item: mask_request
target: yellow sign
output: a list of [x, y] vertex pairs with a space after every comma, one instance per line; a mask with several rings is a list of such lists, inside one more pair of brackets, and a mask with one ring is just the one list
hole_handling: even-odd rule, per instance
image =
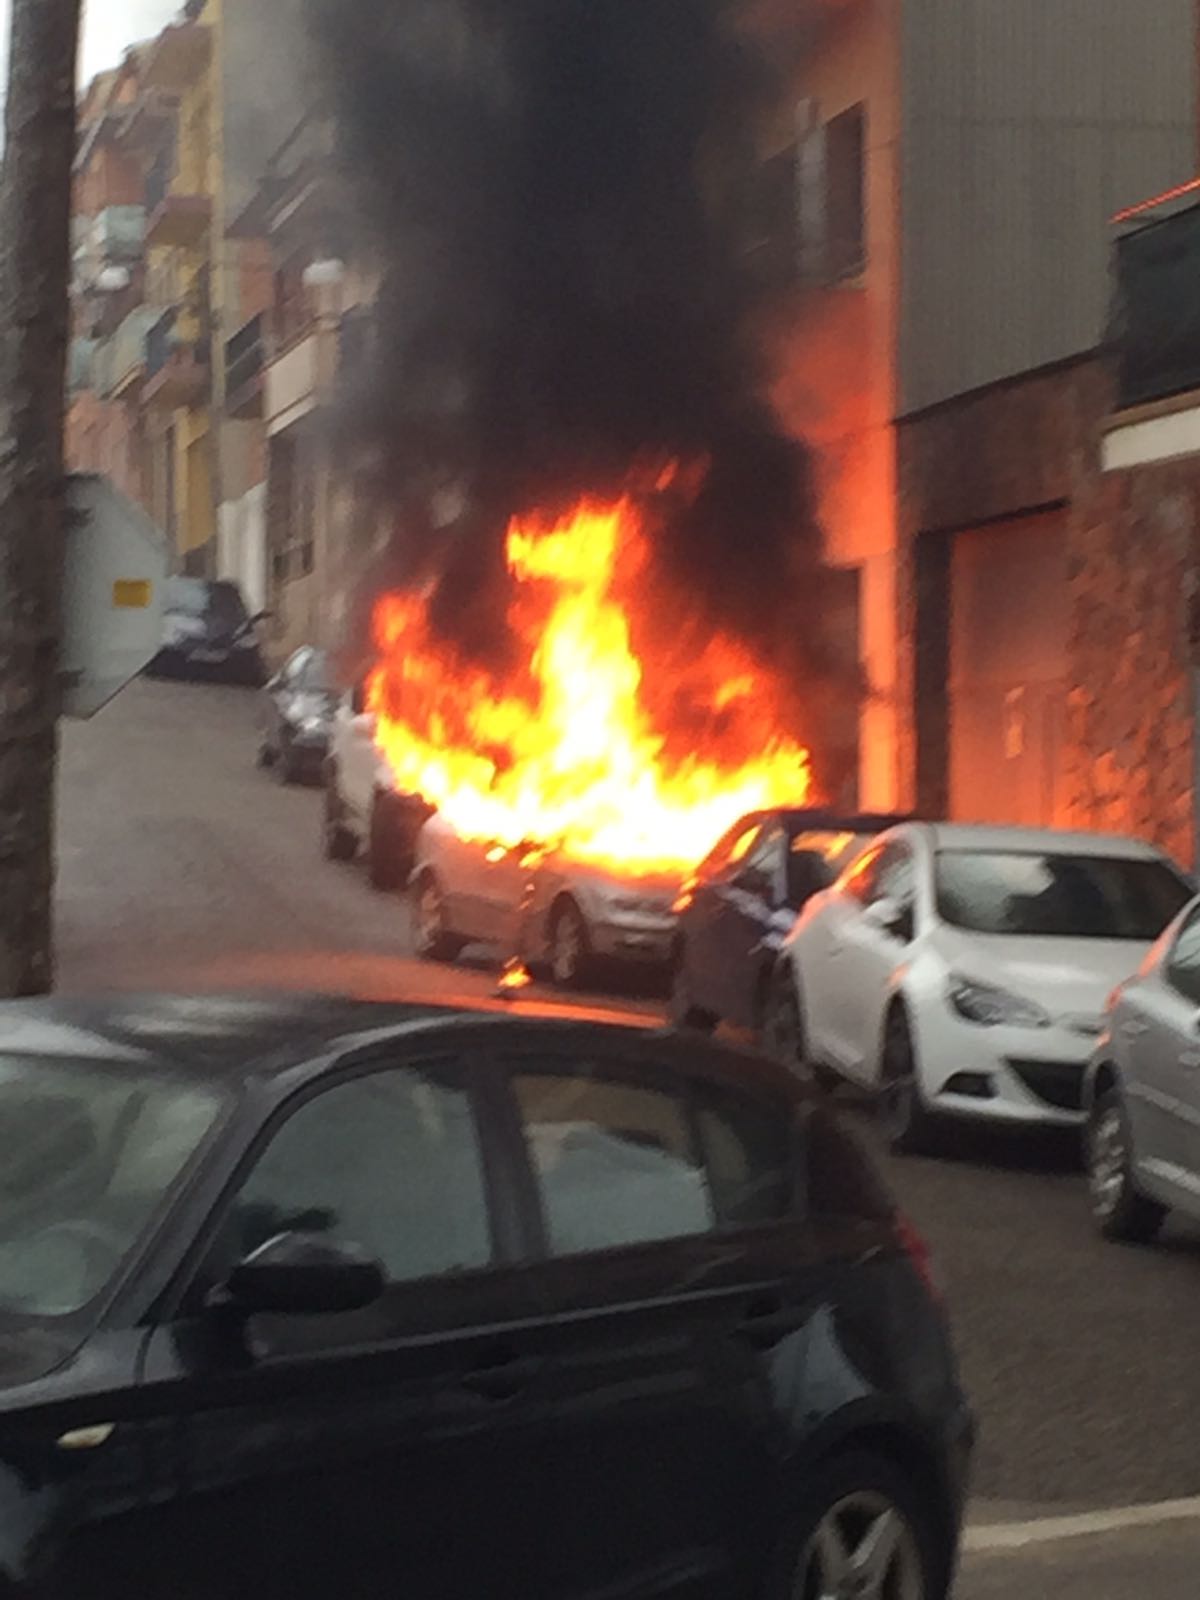
[[117, 580], [113, 586], [113, 606], [117, 609], [149, 609], [152, 599], [152, 584], [145, 580]]

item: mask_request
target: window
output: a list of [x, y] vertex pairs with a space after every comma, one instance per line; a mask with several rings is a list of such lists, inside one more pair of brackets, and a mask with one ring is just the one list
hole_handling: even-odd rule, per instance
[[0, 1144], [5, 1152], [0, 1177], [0, 1314], [53, 1318], [75, 1315], [98, 1296], [113, 1279], [213, 1129], [224, 1107], [221, 1098], [205, 1087], [172, 1080], [160, 1072], [129, 1071], [98, 1059], [76, 1060], [0, 1055]]
[[825, 127], [825, 274], [831, 279], [855, 276], [863, 270], [865, 262], [865, 107], [859, 104], [832, 118]]
[[895, 842], [885, 847], [879, 859], [877, 871], [868, 904], [889, 900], [902, 907], [911, 906], [915, 900], [916, 884], [915, 865], [911, 851], [906, 844]]
[[944, 850], [937, 853], [936, 886], [938, 913], [949, 924], [977, 933], [1124, 940], [1149, 944], [1158, 938], [1191, 897], [1191, 890], [1165, 862], [1153, 859], [1018, 852]]
[[858, 900], [863, 904], [869, 904], [876, 897], [875, 890], [883, 853], [881, 849], [875, 849], [862, 856], [843, 877], [840, 887], [843, 893]]
[[1177, 937], [1167, 963], [1167, 979], [1171, 986], [1190, 1003], [1200, 1006], [1200, 910], [1196, 910], [1185, 922]]
[[714, 1203], [720, 1222], [734, 1227], [778, 1221], [791, 1211], [793, 1196], [791, 1107], [784, 1101], [768, 1102], [706, 1086], [697, 1091], [697, 1123]]
[[446, 1069], [379, 1071], [327, 1090], [297, 1109], [274, 1135], [233, 1203], [219, 1252], [224, 1271], [282, 1231], [316, 1232], [362, 1248], [380, 1261], [390, 1282], [401, 1283], [486, 1267], [493, 1255], [480, 1149], [470, 1099]]
[[529, 1154], [537, 1181], [550, 1249], [559, 1256], [700, 1235], [714, 1227], [714, 1214], [705, 1175], [693, 1146], [683, 1102], [670, 1092], [614, 1077], [550, 1071], [518, 1074], [513, 1083]]

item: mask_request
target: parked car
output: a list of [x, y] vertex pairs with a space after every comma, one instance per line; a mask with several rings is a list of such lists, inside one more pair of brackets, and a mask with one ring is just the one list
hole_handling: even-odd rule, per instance
[[921, 1244], [836, 1122], [770, 1063], [634, 1028], [336, 1000], [124, 999], [37, 1003], [7, 1010], [0, 1077], [4, 1180], [0, 1193], [0, 1589], [32, 1599], [125, 1594], [132, 1571], [151, 1595], [305, 1597], [650, 1595], [670, 1589], [716, 1600], [839, 1593], [944, 1600], [955, 1561], [972, 1427]]
[[241, 591], [235, 583], [179, 576], [169, 579], [166, 585], [162, 648], [148, 669], [150, 677], [227, 682], [249, 687], [261, 687], [267, 678], [256, 630], [268, 613], [251, 616]]
[[452, 960], [471, 943], [492, 943], [535, 968], [545, 967], [556, 984], [572, 989], [588, 982], [602, 960], [667, 971], [676, 925], [677, 878], [627, 876], [531, 848], [504, 849], [485, 842], [462, 839], [444, 816], [436, 815], [426, 823], [418, 839], [413, 881], [419, 953], [427, 959]]
[[277, 675], [266, 684], [260, 707], [259, 765], [274, 771], [286, 785], [321, 776], [329, 751], [332, 726], [339, 699], [325, 653], [306, 646], [294, 653]]
[[1093, 1216], [1102, 1234], [1111, 1239], [1134, 1242], [1154, 1238], [1171, 1209], [1200, 1220], [1200, 902], [1194, 902], [1158, 942], [1137, 973], [1116, 989], [1086, 1082], [1087, 1137], [1085, 1143]]
[[770, 1000], [768, 1030], [778, 1053], [801, 1070], [843, 1077], [878, 1092], [884, 1127], [897, 1150], [919, 1150], [935, 1145], [941, 1119], [951, 1116], [1022, 1125], [1079, 1126], [1083, 1120], [1085, 1072], [1102, 1024], [1106, 996], [1133, 971], [1194, 891], [1180, 869], [1157, 850], [1129, 839], [1023, 829], [913, 824], [886, 833], [830, 890], [812, 899], [786, 942]]
[[784, 939], [810, 897], [833, 884], [846, 864], [882, 832], [904, 820], [896, 816], [842, 815], [806, 807], [753, 813], [729, 830], [684, 886], [678, 903], [679, 925], [672, 953], [672, 1018], [679, 1025], [710, 1031], [722, 1021], [760, 1033], [764, 1024], [770, 987]]
[[378, 720], [368, 707], [365, 682], [359, 682], [339, 703], [333, 713], [323, 779], [322, 848], [327, 860], [348, 861], [365, 851], [371, 884], [384, 893], [402, 889], [408, 882], [414, 866], [416, 839], [433, 810], [422, 798], [400, 791], [390, 767], [376, 740]]

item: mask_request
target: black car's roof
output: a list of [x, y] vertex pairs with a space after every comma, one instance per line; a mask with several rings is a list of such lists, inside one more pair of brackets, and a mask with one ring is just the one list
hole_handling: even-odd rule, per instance
[[[391, 1031], [440, 1032], [466, 1024], [499, 1029], [532, 1024], [547, 1031], [604, 1030], [616, 1037], [635, 1038], [660, 1025], [656, 1019], [576, 1007], [563, 1008], [522, 1000], [516, 1006], [472, 1000], [439, 1004], [381, 1002], [337, 996], [249, 993], [214, 996], [131, 995], [18, 1002], [0, 1007], [0, 1056], [85, 1060], [167, 1069], [237, 1086], [254, 1079], [275, 1077], [352, 1051]], [[715, 1064], [724, 1056], [746, 1063], [743, 1055], [688, 1039], [688, 1054], [703, 1054]], [[756, 1061], [772, 1077], [776, 1070]]]
[[825, 808], [782, 808], [776, 811], [761, 813], [763, 817], [778, 816], [790, 831], [830, 829], [834, 831], [867, 834], [880, 833], [913, 820], [910, 815], [842, 812]]

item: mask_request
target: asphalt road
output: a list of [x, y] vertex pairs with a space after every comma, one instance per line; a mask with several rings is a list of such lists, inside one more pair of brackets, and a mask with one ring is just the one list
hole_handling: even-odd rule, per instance
[[[324, 863], [318, 851], [318, 797], [313, 791], [285, 789], [254, 766], [253, 697], [237, 690], [138, 683], [93, 723], [65, 729], [61, 794], [60, 976], [67, 989], [147, 988], [190, 991], [245, 987], [310, 987], [389, 995], [486, 995], [494, 979], [485, 970], [431, 967], [412, 960], [408, 909], [401, 900], [373, 895], [360, 869]], [[988, 1523], [1200, 1495], [1200, 1447], [1195, 1426], [1200, 1390], [1200, 1235], [1175, 1227], [1155, 1250], [1121, 1250], [1094, 1239], [1070, 1147], [963, 1138], [956, 1160], [886, 1164], [903, 1202], [932, 1245], [955, 1325], [967, 1385], [981, 1417], [976, 1518]], [[960, 1592], [969, 1600], [1002, 1595], [1075, 1595], [1069, 1572], [1089, 1599], [1193, 1594], [1200, 1588], [1200, 1531], [1183, 1522], [1168, 1529], [971, 1556]], [[1162, 1583], [1114, 1576], [1162, 1550]], [[1170, 1564], [1191, 1561], [1190, 1589], [1175, 1587]], [[869, 1123], [851, 1107], [868, 1140]]]

